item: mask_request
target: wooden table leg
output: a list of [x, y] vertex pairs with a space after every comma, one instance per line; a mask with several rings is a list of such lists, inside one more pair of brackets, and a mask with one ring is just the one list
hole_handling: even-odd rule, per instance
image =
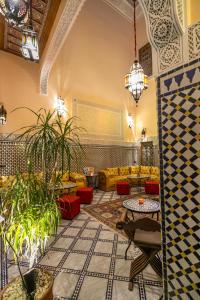
[[158, 275], [161, 279], [162, 277], [162, 264], [160, 260], [160, 259], [155, 256], [154, 256], [150, 262], [150, 264], [153, 269]]
[[147, 256], [143, 253], [138, 257], [131, 263], [130, 272], [129, 289], [129, 290], [133, 290], [133, 279], [148, 265], [149, 261], [149, 257]]
[[162, 266], [160, 261], [155, 255], [158, 253], [159, 249], [152, 248], [148, 249], [141, 247], [139, 247], [140, 249], [143, 253], [138, 257], [131, 263], [130, 271], [129, 290], [133, 290], [133, 279], [141, 272], [146, 268], [148, 264], [151, 264], [152, 267], [157, 274], [161, 277], [162, 275]]
[[125, 260], [127, 260], [127, 254], [129, 247], [130, 249], [131, 244], [131, 240], [130, 239], [127, 247], [127, 248], [125, 252]]

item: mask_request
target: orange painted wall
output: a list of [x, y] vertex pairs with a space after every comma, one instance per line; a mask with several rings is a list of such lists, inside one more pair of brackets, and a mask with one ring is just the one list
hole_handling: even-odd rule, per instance
[[8, 113], [8, 118], [6, 126], [0, 126], [0, 133], [8, 133], [21, 127], [25, 125], [29, 125], [33, 121], [30, 114], [24, 111], [19, 111], [11, 113], [10, 112], [17, 107], [27, 106], [33, 109], [37, 110], [42, 107], [48, 108], [52, 108], [52, 98], [50, 93], [49, 98], [39, 95], [39, 68], [38, 64], [33, 63], [26, 61], [19, 57], [10, 54], [0, 50], [0, 70], [1, 68], [0, 77], [0, 103], [3, 103]]
[[187, 0], [186, 5], [187, 3], [187, 19], [188, 25], [191, 25], [199, 21], [200, 21], [200, 1], [198, 0]]
[[143, 128], [146, 128], [146, 136], [149, 137], [154, 137], [158, 136], [157, 119], [157, 111], [156, 90], [156, 82], [154, 78], [149, 79], [149, 86], [147, 90], [143, 91], [143, 93], [139, 101], [139, 103], [136, 112], [136, 139], [142, 138], [141, 137], [141, 132]]

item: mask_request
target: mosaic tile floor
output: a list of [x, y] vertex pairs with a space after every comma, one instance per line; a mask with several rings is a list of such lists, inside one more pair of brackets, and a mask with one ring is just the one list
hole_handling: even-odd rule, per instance
[[[127, 241], [90, 217], [83, 212], [72, 221], [62, 220], [57, 232], [56, 236], [51, 238], [48, 247], [44, 256], [39, 259], [38, 263], [38, 267], [43, 267], [49, 270], [54, 275], [55, 279], [53, 292], [55, 300], [79, 299], [80, 300], [101, 300], [108, 299], [119, 300], [123, 299], [146, 300], [156, 300], [160, 298], [162, 291], [162, 285], [159, 279], [150, 266], [145, 269], [145, 271], [136, 278], [133, 291], [128, 290], [129, 273], [131, 260], [140, 254], [139, 250], [132, 245], [128, 253], [128, 260], [124, 260], [124, 255], [127, 245]], [[115, 192], [107, 192], [97, 191], [94, 195], [93, 204], [100, 203], [107, 201], [116, 199], [118, 197]], [[11, 260], [9, 260], [8, 269], [8, 276], [9, 280], [15, 277], [17, 273], [16, 267]], [[22, 261], [23, 272], [27, 270], [28, 265], [26, 261]]]

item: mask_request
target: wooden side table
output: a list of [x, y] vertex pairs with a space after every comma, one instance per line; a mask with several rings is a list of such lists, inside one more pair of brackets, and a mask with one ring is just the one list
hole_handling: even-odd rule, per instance
[[89, 187], [93, 187], [96, 191], [97, 189], [97, 184], [98, 178], [98, 174], [94, 173], [96, 174], [86, 175], [85, 175], [87, 180], [87, 184]]

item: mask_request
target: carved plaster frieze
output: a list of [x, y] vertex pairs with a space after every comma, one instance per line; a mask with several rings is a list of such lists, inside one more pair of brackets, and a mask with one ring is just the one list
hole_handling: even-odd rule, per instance
[[44, 58], [40, 72], [40, 93], [43, 95], [47, 95], [48, 91], [48, 81], [50, 72], [52, 67], [59, 52], [75, 21], [85, 1], [86, 0], [67, 0], [66, 3], [59, 20], [56, 28], [51, 39], [49, 46]]
[[183, 62], [182, 32], [179, 19], [177, 16], [177, 5], [175, 1], [171, 0], [138, 0], [142, 7], [145, 15], [149, 38], [152, 45], [156, 51], [157, 57], [158, 62], [157, 63], [158, 73], [161, 73]]
[[175, 5], [177, 17], [179, 22], [178, 23], [180, 26], [182, 32], [185, 32], [185, 24], [186, 26], [185, 21], [185, 0], [176, 0], [176, 7]]
[[198, 22], [188, 28], [188, 36], [189, 54], [189, 59], [190, 61], [199, 57], [200, 57], [200, 22]]

